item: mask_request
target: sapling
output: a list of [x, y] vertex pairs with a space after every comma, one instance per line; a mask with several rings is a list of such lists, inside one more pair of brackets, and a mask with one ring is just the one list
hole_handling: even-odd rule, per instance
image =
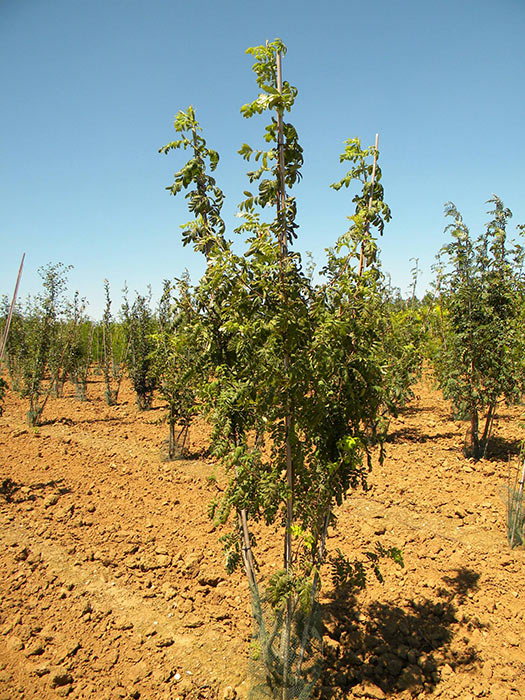
[[23, 379], [21, 394], [29, 399], [28, 423], [32, 426], [38, 425], [48, 399], [53, 389], [57, 374], [63, 367], [66, 348], [61, 341], [60, 330], [64, 312], [64, 303], [63, 296], [67, 280], [67, 273], [70, 268], [60, 263], [54, 265], [50, 264], [38, 271], [42, 278], [44, 291], [28, 304], [25, 316], [27, 352], [23, 359]]
[[67, 323], [70, 329], [70, 346], [66, 371], [75, 388], [76, 398], [81, 401], [86, 401], [87, 384], [92, 355], [92, 348], [95, 326], [88, 318], [85, 312], [87, 303], [76, 293], [73, 301], [68, 310], [68, 319]]
[[[5, 343], [3, 361], [7, 369], [11, 386], [13, 390], [19, 392], [22, 384], [23, 359], [27, 352], [26, 332], [27, 330], [26, 320], [24, 316], [22, 305], [18, 302], [14, 307], [11, 314], [11, 321]], [[7, 321], [9, 317], [10, 305], [8, 298], [5, 295], [2, 300], [2, 310], [1, 314], [2, 322], [2, 333], [7, 327]]]
[[[376, 244], [370, 229], [381, 229], [389, 215], [378, 176], [375, 188], [370, 187], [372, 170], [377, 169], [377, 149], [363, 150], [357, 141], [347, 142], [346, 159], [355, 159], [370, 177], [358, 195], [350, 229], [329, 253], [324, 282], [317, 284], [303, 272], [300, 255], [291, 249], [297, 231], [295, 198], [289, 193], [299, 179], [303, 156], [295, 128], [283, 118], [293, 105], [298, 90], [281, 78], [281, 58], [286, 49], [280, 40], [247, 50], [255, 59], [254, 70], [260, 95], [241, 109], [245, 117], [275, 111], [265, 130], [266, 150], [255, 150], [245, 143], [239, 153], [259, 165], [247, 175], [256, 192], [247, 190], [239, 212], [241, 219], [237, 232], [246, 236], [246, 253], [237, 254], [225, 237], [220, 211], [222, 195], [206, 168], [215, 169], [219, 159], [200, 135], [193, 108], [176, 116], [175, 127], [181, 138], [161, 150], [190, 149], [192, 157], [174, 177], [173, 194], [193, 185], [187, 196], [196, 218], [185, 227], [184, 239], [206, 255], [207, 269], [195, 292], [201, 349], [205, 357], [201, 392], [214, 426], [214, 450], [227, 469], [229, 480], [221, 500], [212, 505], [211, 514], [224, 524], [233, 513], [233, 531], [223, 536], [229, 570], [243, 564], [249, 585], [258, 646], [265, 672], [267, 692], [276, 697], [308, 697], [317, 678], [321, 635], [318, 596], [321, 583], [321, 567], [326, 558], [329, 527], [335, 524], [335, 505], [341, 504], [350, 489], [366, 483], [373, 441], [369, 428], [380, 412], [382, 371], [375, 352], [379, 323], [367, 313], [380, 295]], [[262, 582], [256, 565], [252, 530], [260, 520], [282, 527], [283, 564]], [[352, 170], [343, 183], [353, 184]]]
[[105, 387], [105, 398], [108, 405], [116, 405], [120, 387], [124, 373], [126, 360], [129, 349], [129, 339], [122, 324], [115, 323], [111, 313], [111, 303], [109, 282], [105, 279], [104, 284], [106, 302], [102, 322], [102, 358]]
[[125, 290], [124, 302], [122, 306], [122, 316], [129, 342], [129, 351], [127, 355], [127, 367], [137, 398], [137, 403], [139, 410], [146, 410], [151, 407], [154, 393], [157, 383], [152, 356], [154, 349], [153, 335], [156, 329], [155, 320], [150, 307], [151, 291], [147, 297], [137, 293], [131, 308], [127, 298], [127, 290]]
[[195, 325], [195, 312], [192, 306], [189, 278], [185, 276], [175, 283], [175, 294], [173, 286], [169, 281], [165, 281], [163, 292], [159, 305], [158, 318], [158, 328], [153, 337], [154, 347], [152, 358], [160, 395], [167, 403], [168, 411], [167, 420], [169, 428], [168, 451], [169, 460], [186, 453], [186, 441], [191, 421], [196, 412], [197, 406], [196, 401], [197, 379], [200, 357], [194, 335]]
[[446, 229], [452, 235], [452, 242], [442, 248], [439, 255], [439, 273], [440, 305], [444, 312], [441, 317], [443, 341], [434, 346], [433, 361], [437, 379], [445, 397], [452, 401], [456, 417], [469, 420], [470, 425], [465, 440], [465, 452], [478, 460], [486, 455], [498, 401], [503, 398], [507, 403], [515, 403], [522, 395], [524, 383], [523, 358], [523, 336], [520, 320], [523, 295], [521, 272], [523, 253], [521, 246], [511, 243], [507, 231], [508, 221], [512, 215], [497, 196], [493, 196], [490, 202], [494, 207], [489, 213], [492, 217], [484, 232], [474, 239], [456, 207], [452, 203], [446, 204], [445, 213], [454, 220]]

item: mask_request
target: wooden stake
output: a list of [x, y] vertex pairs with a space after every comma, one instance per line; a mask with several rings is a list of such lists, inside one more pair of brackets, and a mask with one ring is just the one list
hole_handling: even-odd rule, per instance
[[[280, 240], [281, 254], [285, 256], [288, 251], [288, 246], [286, 230], [286, 204], [285, 181], [284, 152], [284, 137], [283, 118], [282, 111], [277, 110], [278, 141], [279, 173], [280, 185], [280, 192], [278, 202], [278, 213], [281, 220], [282, 226], [280, 233]], [[282, 95], [282, 58], [281, 53], [277, 53], [276, 57], [277, 71], [277, 90]]]
[[[373, 202], [375, 179], [377, 162], [378, 144], [378, 134], [376, 134], [374, 156], [372, 175], [371, 184], [371, 191], [369, 199], [368, 207], [368, 211], [370, 212]], [[361, 245], [359, 268], [358, 275], [361, 277], [364, 269], [364, 240]], [[367, 224], [365, 232], [368, 233], [369, 229], [369, 222]]]
[[[279, 183], [279, 196], [277, 202], [277, 214], [281, 224], [279, 234], [281, 284], [284, 304], [287, 305], [287, 298], [284, 271], [284, 263], [288, 253], [288, 247], [286, 217], [285, 168], [284, 159], [284, 132], [282, 111], [278, 108], [277, 113], [278, 141], [278, 151], [279, 165], [278, 169]], [[293, 514], [294, 484], [293, 461], [291, 439], [294, 422], [293, 409], [289, 409], [285, 417], [285, 444], [286, 474], [288, 493], [286, 504], [286, 526], [284, 548], [284, 566], [287, 573], [291, 573], [292, 563], [292, 536]], [[289, 675], [289, 650], [291, 634], [292, 602], [288, 596], [286, 607], [284, 634], [281, 640], [281, 649], [283, 664], [283, 678], [282, 699], [286, 700]], [[282, 95], [282, 57], [280, 51], [276, 56], [277, 90]], [[285, 373], [289, 374], [290, 361], [285, 339], [285, 345], [283, 361]]]
[[16, 283], [12, 301], [8, 315], [8, 316], [0, 350], [0, 364], [3, 360], [4, 353], [10, 326], [13, 312], [16, 301], [20, 281], [25, 257], [25, 253], [23, 253], [20, 265]]

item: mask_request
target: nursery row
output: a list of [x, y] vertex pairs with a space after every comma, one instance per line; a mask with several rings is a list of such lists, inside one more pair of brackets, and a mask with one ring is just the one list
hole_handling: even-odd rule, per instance
[[[384, 444], [390, 418], [405, 404], [425, 359], [431, 362], [443, 394], [452, 401], [458, 418], [470, 420], [465, 449], [477, 459], [485, 455], [499, 400], [518, 402], [523, 394], [523, 252], [507, 232], [510, 213], [496, 196], [491, 199], [491, 220], [482, 234], [473, 238], [453, 204], [446, 205], [451, 242], [440, 251], [434, 292], [418, 303], [415, 294], [406, 302], [390, 289], [381, 270], [377, 238], [392, 215], [384, 197], [378, 147], [362, 148], [359, 139], [349, 139], [339, 160], [350, 168], [333, 189], [350, 188], [354, 207], [348, 230], [335, 239], [319, 274], [306, 269], [292, 246], [297, 234], [296, 201], [291, 193], [299, 178], [304, 155], [295, 128], [283, 118], [292, 109], [298, 90], [282, 78], [281, 59], [286, 47], [279, 40], [251, 49], [259, 95], [240, 110], [246, 118], [269, 113], [262, 150], [243, 144], [239, 151], [245, 160], [255, 162], [239, 211], [240, 223], [235, 232], [246, 240], [243, 253], [229, 240], [221, 213], [224, 196], [214, 177], [220, 155], [206, 144], [192, 106], [175, 117], [176, 140], [159, 150], [164, 153], [185, 150], [191, 155], [177, 172], [168, 190], [175, 196], [185, 190], [192, 218], [183, 229], [183, 241], [205, 257], [207, 270], [196, 285], [184, 276], [173, 283], [166, 282], [159, 308], [152, 309], [149, 297], [139, 295], [112, 314], [109, 285], [106, 281], [106, 308], [101, 322], [90, 322], [81, 296], [65, 300], [67, 268], [59, 264], [42, 269], [43, 293], [16, 309], [5, 348], [11, 386], [27, 397], [29, 424], [39, 424], [49, 395], [60, 393], [67, 378], [76, 385], [79, 399], [86, 399], [87, 374], [92, 366], [104, 375], [107, 403], [116, 403], [123, 372], [129, 372], [141, 410], [149, 408], [155, 391], [166, 401], [172, 456], [196, 412], [205, 415], [212, 425], [211, 450], [228, 470], [229, 483], [211, 509], [212, 517], [232, 528], [223, 538], [228, 569], [243, 567], [250, 587], [256, 651], [266, 670], [266, 693], [283, 698], [307, 698], [319, 677], [319, 597], [321, 566], [326, 559], [328, 527], [335, 523], [334, 509], [355, 486], [366, 486], [374, 446]], [[258, 520], [282, 526], [283, 566], [261, 582], [254, 549]], [[385, 555], [403, 564], [399, 550], [377, 548], [365, 563], [339, 559], [335, 571], [339, 585], [365, 585], [367, 566], [380, 578], [379, 559]]]

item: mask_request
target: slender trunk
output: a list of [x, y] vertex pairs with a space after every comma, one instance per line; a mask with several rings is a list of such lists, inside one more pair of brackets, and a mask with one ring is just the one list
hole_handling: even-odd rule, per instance
[[169, 418], [169, 444], [168, 455], [170, 460], [174, 458], [175, 444], [175, 430], [174, 409], [172, 405], [170, 405]]
[[329, 508], [324, 521], [317, 562], [312, 589], [310, 602], [311, 608], [310, 613], [305, 624], [301, 641], [301, 645], [296, 673], [296, 682], [299, 681], [305, 654], [306, 648], [315, 611], [315, 601], [320, 579], [319, 570], [324, 560], [325, 547], [328, 531], [330, 516]]
[[485, 423], [484, 429], [480, 443], [482, 451], [482, 457], [484, 458], [486, 454], [489, 440], [491, 435], [494, 418], [495, 410], [496, 403], [494, 401], [489, 407]]
[[479, 417], [478, 412], [476, 408], [473, 408], [471, 416], [471, 429], [470, 444], [470, 448], [472, 452], [472, 456], [477, 460], [479, 457], [480, 450], [479, 433]]

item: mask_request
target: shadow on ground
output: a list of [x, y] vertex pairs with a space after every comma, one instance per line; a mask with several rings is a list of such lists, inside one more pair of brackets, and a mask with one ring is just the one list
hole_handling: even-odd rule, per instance
[[458, 439], [458, 432], [440, 432], [430, 435], [423, 430], [419, 428], [405, 427], [394, 430], [389, 433], [386, 439], [387, 443], [403, 442], [406, 443], [425, 443], [431, 441], [438, 441], [448, 439]]
[[62, 485], [65, 479], [53, 480], [46, 482], [40, 482], [25, 486], [8, 477], [0, 480], [0, 494], [7, 503], [20, 503], [26, 501], [32, 501], [36, 500], [36, 492], [46, 491], [49, 489], [58, 493], [60, 496], [72, 492], [69, 488]]
[[398, 605], [373, 602], [359, 614], [356, 596], [351, 590], [338, 591], [331, 602], [324, 606], [325, 628], [324, 667], [322, 679], [321, 698], [343, 698], [353, 689], [360, 695], [364, 685], [372, 689], [370, 697], [380, 697], [406, 690], [412, 695], [433, 691], [440, 682], [444, 671], [474, 664], [477, 659], [476, 650], [459, 639], [457, 644], [451, 644], [461, 628], [457, 615], [458, 610], [468, 593], [476, 588], [479, 574], [463, 567], [454, 576], [443, 578], [443, 587], [436, 592], [436, 599], [407, 600]]

